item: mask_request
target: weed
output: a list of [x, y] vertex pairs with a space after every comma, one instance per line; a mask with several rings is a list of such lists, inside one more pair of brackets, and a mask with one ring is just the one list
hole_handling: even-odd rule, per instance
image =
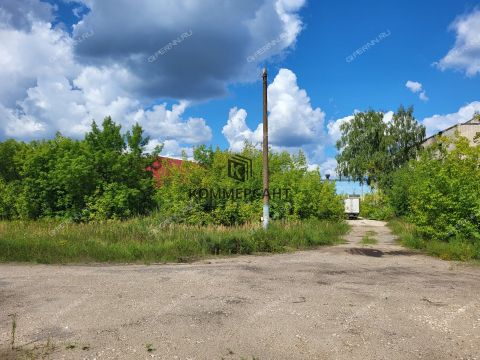
[[350, 227], [343, 221], [310, 220], [296, 221], [273, 221], [269, 229], [265, 232], [259, 223], [227, 227], [223, 226], [163, 225], [153, 217], [147, 217], [121, 221], [112, 220], [105, 222], [77, 223], [67, 223], [52, 234], [51, 229], [56, 227], [52, 220], [25, 221], [0, 221], [0, 262], [12, 261], [41, 263], [136, 262], [147, 263], [170, 262], [188, 262], [206, 257], [269, 252], [285, 252], [297, 249], [305, 249], [325, 245], [339, 244], [342, 237]]
[[363, 236], [361, 240], [361, 244], [364, 245], [374, 245], [378, 243], [378, 240], [372, 237], [371, 238], [368, 234], [364, 236]]
[[8, 316], [12, 317], [11, 337], [11, 348], [12, 350], [15, 349], [15, 339], [17, 324], [17, 314], [15, 313]]
[[147, 352], [152, 352], [157, 351], [155, 350], [157, 349], [153, 348], [153, 344], [148, 343], [148, 344], [145, 345]]
[[30, 349], [17, 349], [20, 356], [16, 358], [28, 360], [46, 359], [50, 359], [50, 355], [55, 351], [55, 347], [50, 337], [49, 337], [46, 344], [39, 344]]
[[425, 251], [427, 254], [438, 257], [444, 260], [452, 260], [469, 261], [477, 259], [480, 259], [480, 243], [468, 242], [464, 240], [456, 239], [452, 239], [449, 241], [443, 241], [425, 238], [415, 225], [411, 224], [400, 219], [396, 219], [389, 222], [389, 226], [394, 234], [397, 235], [401, 244], [406, 247]]

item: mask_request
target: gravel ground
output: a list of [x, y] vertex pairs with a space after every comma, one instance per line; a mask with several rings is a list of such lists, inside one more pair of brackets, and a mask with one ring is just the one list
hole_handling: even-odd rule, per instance
[[[345, 245], [309, 251], [269, 256], [246, 256], [175, 265], [63, 266], [0, 264], [0, 359], [21, 358], [80, 359], [375, 359], [480, 359], [480, 268], [443, 261], [414, 253], [394, 244], [394, 238], [384, 223], [364, 220], [350, 221], [353, 226]], [[13, 313], [17, 313], [16, 342], [21, 350], [9, 351]], [[367, 231], [375, 231], [379, 244], [363, 246], [358, 243]]]

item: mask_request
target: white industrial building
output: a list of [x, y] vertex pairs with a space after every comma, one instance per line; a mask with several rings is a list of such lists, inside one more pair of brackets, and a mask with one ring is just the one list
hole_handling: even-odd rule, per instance
[[471, 145], [479, 145], [479, 139], [476, 143], [474, 137], [480, 133], [480, 116], [476, 116], [471, 120], [467, 121], [467, 122], [454, 125], [436, 134], [425, 139], [422, 145], [425, 148], [431, 146], [436, 140], [440, 136], [453, 138], [458, 130], [459, 135], [464, 137], [468, 139]]

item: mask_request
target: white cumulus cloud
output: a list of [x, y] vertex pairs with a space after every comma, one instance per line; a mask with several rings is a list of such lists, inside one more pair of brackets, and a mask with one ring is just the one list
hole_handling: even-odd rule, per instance
[[428, 101], [429, 100], [426, 94], [426, 92], [423, 88], [423, 86], [421, 83], [414, 81], [408, 80], [405, 85], [412, 93], [419, 93], [419, 96], [420, 100], [424, 101]]
[[331, 143], [334, 144], [341, 138], [341, 125], [344, 123], [351, 121], [354, 117], [355, 116], [351, 115], [329, 122], [327, 125], [328, 133]]
[[409, 80], [408, 80], [406, 84], [406, 87], [412, 91], [414, 93], [416, 93], [422, 90], [422, 85], [421, 83]]
[[337, 168], [337, 160], [334, 158], [327, 158], [321, 165], [320, 163], [319, 169], [322, 176], [323, 177], [328, 174], [330, 175], [330, 179], [333, 179], [337, 177], [336, 166]]
[[[324, 128], [325, 113], [319, 108], [313, 108], [310, 99], [305, 90], [299, 88], [296, 75], [291, 70], [285, 69], [280, 69], [279, 73], [268, 87], [269, 133], [269, 142], [275, 150], [286, 150], [290, 152], [296, 152], [300, 149], [304, 150], [311, 161], [323, 160], [324, 156], [323, 151], [326, 135]], [[222, 132], [229, 143], [231, 150], [237, 151], [242, 148], [245, 140], [255, 144], [262, 142], [262, 123], [258, 124], [255, 130], [251, 130], [246, 123], [247, 114], [244, 109], [232, 108], [227, 123], [223, 128]]]
[[[207, 0], [200, 2], [185, 0], [171, 1], [79, 0], [73, 14], [78, 20], [73, 26], [73, 34], [68, 33], [64, 25], [52, 25], [58, 8], [40, 0], [2, 0], [0, 6], [0, 140], [9, 137], [26, 140], [52, 137], [57, 130], [66, 135], [81, 139], [93, 120], [100, 122], [109, 115], [125, 129], [138, 121], [152, 139], [152, 144], [165, 142], [164, 152], [176, 154], [185, 149], [190, 155], [192, 146], [212, 140], [212, 131], [203, 117], [183, 116], [191, 103], [185, 99], [205, 99], [225, 94], [228, 84], [251, 81], [260, 61], [281, 54], [294, 45], [303, 25], [299, 12], [306, 0], [279, 0], [239, 1]], [[148, 58], [187, 30], [192, 34], [153, 62], [148, 62]], [[260, 58], [248, 63], [247, 57], [273, 39], [281, 39]], [[221, 10], [212, 12], [212, 8]]]
[[16, 101], [25, 97], [28, 88], [35, 86], [38, 78], [59, 75], [73, 76], [80, 70], [73, 61], [72, 48], [72, 39], [62, 31], [57, 29], [52, 29], [50, 23], [32, 23], [32, 28], [28, 31], [0, 25], [0, 102], [5, 106], [14, 106]]
[[198, 144], [207, 142], [211, 140], [212, 134], [210, 127], [206, 123], [205, 119], [201, 118], [189, 118], [185, 121], [182, 116], [188, 105], [187, 101], [180, 101], [180, 103], [173, 105], [170, 111], [166, 104], [156, 105], [150, 110], [145, 110], [141, 109], [129, 116], [133, 123], [137, 123], [141, 124], [147, 133], [155, 137], [167, 140], [176, 140], [183, 143], [194, 144]]
[[229, 142], [230, 150], [233, 151], [238, 152], [242, 150], [246, 141], [255, 144], [262, 142], [262, 129], [259, 125], [255, 131], [251, 130], [246, 123], [247, 113], [245, 109], [240, 109], [236, 107], [230, 109], [227, 124], [223, 128], [222, 133]]
[[452, 69], [466, 72], [466, 76], [474, 76], [480, 72], [480, 9], [476, 9], [468, 14], [459, 17], [450, 25], [450, 29], [456, 32], [456, 38], [454, 47], [436, 64], [440, 70]]
[[471, 120], [476, 112], [480, 112], [480, 101], [474, 101], [460, 108], [457, 112], [448, 114], [434, 115], [430, 117], [426, 118], [422, 121], [423, 124], [426, 128], [427, 136], [430, 136], [436, 133], [454, 125], [459, 123], [463, 123], [467, 121]]
[[166, 140], [161, 142], [156, 139], [154, 139], [149, 141], [149, 142], [145, 148], [145, 153], [151, 153], [155, 150], [157, 146], [163, 145], [161, 155], [163, 156], [175, 158], [182, 159], [185, 154], [188, 160], [193, 160], [193, 147], [187, 146], [182, 146], [178, 141], [174, 140]]
[[113, 65], [108, 67], [82, 66], [74, 61], [73, 48], [74, 44], [71, 38], [60, 30], [52, 29], [49, 24], [34, 24], [28, 32], [11, 28], [0, 30], [0, 38], [9, 38], [0, 47], [0, 53], [9, 54], [0, 58], [0, 80], [0, 106], [1, 120], [0, 137], [12, 137], [24, 140], [52, 137], [59, 130], [63, 135], [81, 138], [88, 131], [93, 120], [101, 122], [105, 116], [112, 116], [113, 120], [126, 128], [137, 122], [143, 126], [149, 136], [162, 140], [170, 140], [174, 138], [183, 143], [194, 144], [211, 139], [211, 130], [203, 118], [191, 118], [183, 120], [182, 115], [189, 103], [182, 101], [173, 105], [171, 111], [164, 105], [156, 105], [150, 109], [144, 110], [145, 102], [133, 95], [130, 90], [140, 81], [126, 69], [118, 65]]

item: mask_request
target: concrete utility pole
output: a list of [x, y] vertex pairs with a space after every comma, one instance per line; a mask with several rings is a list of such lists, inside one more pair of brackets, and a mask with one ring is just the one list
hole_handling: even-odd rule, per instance
[[264, 67], [262, 78], [263, 76], [263, 192], [264, 190], [263, 199], [263, 228], [266, 229], [268, 228], [269, 220], [269, 181], [268, 158], [268, 123], [267, 100], [267, 71]]

